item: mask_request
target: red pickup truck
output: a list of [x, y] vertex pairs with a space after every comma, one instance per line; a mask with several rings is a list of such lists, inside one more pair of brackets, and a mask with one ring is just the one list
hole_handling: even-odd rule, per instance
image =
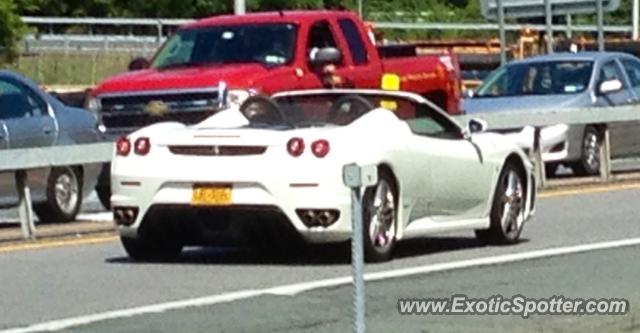
[[195, 123], [215, 111], [220, 99], [218, 94], [221, 84], [228, 89], [250, 90], [266, 94], [287, 90], [318, 88], [326, 86], [326, 64], [336, 68], [332, 75], [339, 78], [339, 85], [357, 88], [380, 88], [383, 74], [396, 74], [400, 79], [400, 89], [418, 93], [430, 99], [452, 114], [458, 113], [460, 89], [459, 67], [456, 57], [448, 52], [419, 56], [415, 46], [408, 45], [376, 46], [370, 29], [355, 14], [345, 11], [329, 11], [321, 10], [254, 13], [240, 16], [216, 16], [185, 25], [167, 40], [146, 69], [129, 72], [107, 79], [92, 90], [88, 103], [90, 109], [98, 110], [103, 126], [114, 135], [122, 134], [157, 121], [176, 120], [188, 123]]

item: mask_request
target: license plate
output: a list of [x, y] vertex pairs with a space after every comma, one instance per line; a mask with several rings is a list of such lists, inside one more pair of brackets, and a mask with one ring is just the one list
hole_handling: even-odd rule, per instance
[[191, 201], [192, 205], [230, 205], [232, 201], [232, 190], [231, 186], [227, 185], [217, 185], [197, 184], [193, 186], [192, 192], [192, 196]]

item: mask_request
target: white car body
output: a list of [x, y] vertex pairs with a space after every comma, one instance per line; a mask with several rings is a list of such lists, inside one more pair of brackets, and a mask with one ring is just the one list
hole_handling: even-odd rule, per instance
[[[187, 126], [177, 123], [160, 123], [144, 128], [129, 135], [131, 143], [142, 137], [149, 138], [151, 148], [147, 155], [114, 156], [112, 164], [112, 203], [121, 237], [129, 239], [137, 239], [145, 223], [159, 223], [158, 217], [147, 218], [151, 210], [158, 207], [168, 208], [160, 216], [176, 210], [183, 212], [198, 210], [234, 211], [229, 217], [233, 225], [236, 214], [258, 220], [267, 211], [276, 213], [306, 241], [314, 243], [345, 241], [351, 237], [351, 191], [343, 182], [343, 166], [347, 164], [374, 165], [382, 172], [391, 173], [398, 184], [396, 240], [424, 236], [432, 233], [463, 229], [473, 230], [490, 228], [491, 207], [499, 176], [508, 160], [522, 168], [525, 192], [522, 224], [533, 214], [535, 190], [531, 163], [521, 149], [502, 135], [494, 133], [469, 134], [430, 102], [415, 94], [372, 90], [343, 90], [289, 91], [275, 95], [274, 99], [319, 94], [393, 96], [432, 107], [459, 132], [460, 138], [438, 138], [414, 134], [407, 122], [399, 119], [394, 112], [378, 107], [347, 125], [282, 129], [245, 127], [250, 123], [235, 106], [220, 112], [197, 125]], [[218, 206], [205, 207], [193, 205], [195, 184], [222, 184], [231, 188], [231, 202]], [[328, 226], [306, 226], [297, 210], [337, 211], [340, 217]], [[292, 138], [302, 138], [308, 147], [301, 156], [295, 157], [289, 154], [286, 143]], [[320, 159], [310, 152], [311, 143], [320, 139], [328, 140], [331, 150]], [[223, 155], [225, 147], [253, 147], [250, 155]], [[181, 146], [185, 150], [212, 148], [208, 156], [175, 154]], [[139, 210], [132, 221], [118, 221], [118, 214], [122, 219], [128, 206]], [[180, 224], [189, 222], [185, 216]], [[185, 246], [196, 241], [185, 241]]]

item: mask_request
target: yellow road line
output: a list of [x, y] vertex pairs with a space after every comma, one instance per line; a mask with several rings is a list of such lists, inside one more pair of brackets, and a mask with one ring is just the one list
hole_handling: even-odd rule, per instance
[[111, 233], [109, 234], [104, 234], [79, 238], [67, 239], [46, 239], [23, 242], [19, 242], [9, 243], [5, 245], [0, 245], [0, 253], [6, 253], [19, 251], [40, 249], [60, 247], [86, 245], [107, 243], [115, 241], [119, 238]]
[[623, 183], [615, 184], [589, 186], [587, 186], [569, 189], [559, 190], [554, 190], [544, 191], [538, 194], [538, 198], [546, 198], [566, 196], [573, 195], [586, 194], [608, 192], [624, 190], [633, 189], [640, 189], [640, 183]]

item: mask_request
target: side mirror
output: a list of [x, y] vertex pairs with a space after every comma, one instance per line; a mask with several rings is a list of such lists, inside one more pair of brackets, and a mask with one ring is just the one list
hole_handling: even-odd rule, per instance
[[473, 134], [474, 133], [479, 133], [483, 132], [487, 130], [488, 126], [487, 122], [481, 119], [477, 118], [473, 118], [469, 120], [468, 124], [469, 132]]
[[315, 67], [318, 67], [331, 64], [336, 64], [340, 63], [342, 59], [342, 55], [339, 49], [332, 47], [327, 47], [319, 49], [315, 48], [310, 51], [308, 60], [311, 65]]
[[150, 61], [143, 57], [136, 57], [129, 62], [128, 69], [129, 71], [133, 71], [146, 69], [150, 67]]
[[603, 82], [600, 84], [598, 90], [599, 94], [604, 95], [622, 90], [623, 86], [621, 81], [617, 79], [612, 79]]

